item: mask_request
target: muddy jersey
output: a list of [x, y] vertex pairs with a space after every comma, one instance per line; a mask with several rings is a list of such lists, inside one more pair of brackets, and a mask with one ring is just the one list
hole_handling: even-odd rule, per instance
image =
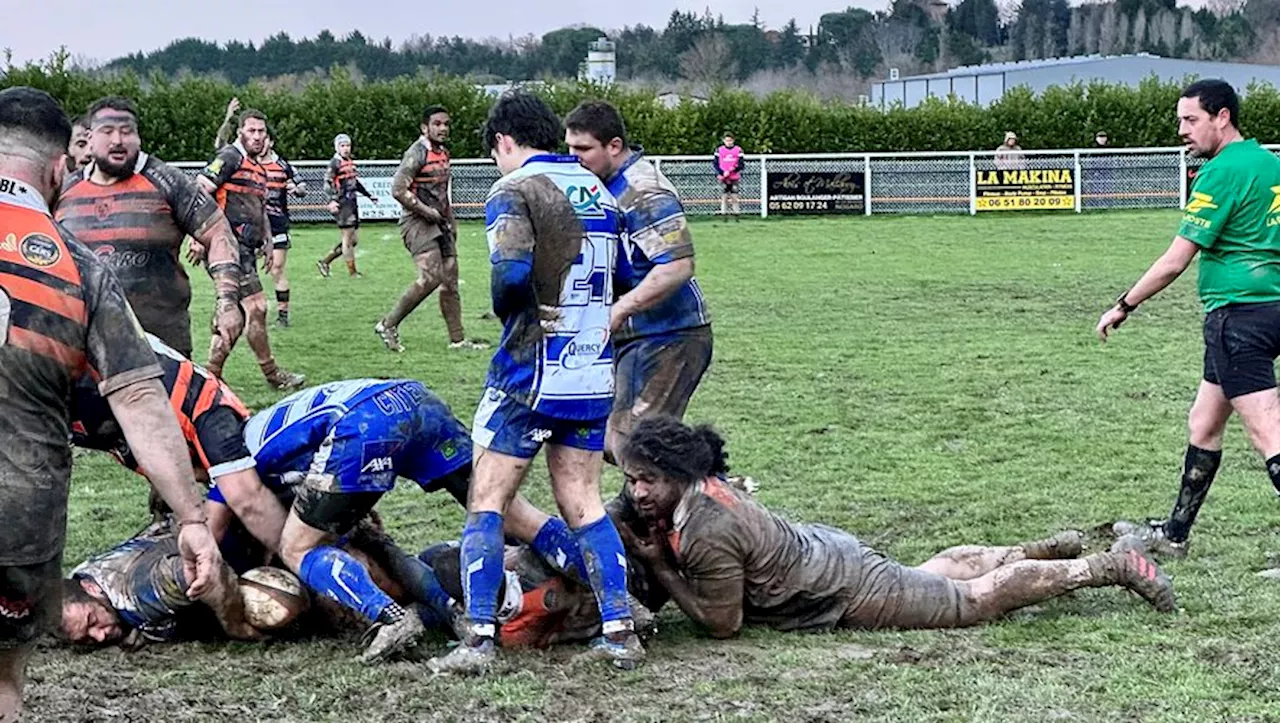
[[250, 156], [239, 141], [221, 148], [210, 163], [201, 171], [201, 175], [216, 184], [215, 199], [224, 212], [235, 235], [242, 245], [252, 249], [260, 248], [269, 236], [270, 229], [266, 227], [265, 207], [267, 192], [267, 178], [265, 168], [255, 159]]
[[[243, 426], [250, 416], [249, 410], [225, 383], [154, 336], [148, 335], [148, 340], [161, 366], [163, 384], [187, 444], [193, 466], [198, 470], [206, 470], [211, 478], [254, 468], [254, 462], [243, 442]], [[77, 446], [109, 452], [121, 463], [138, 473], [143, 473], [132, 454], [107, 401], [93, 385], [82, 381], [76, 385], [73, 400], [72, 442]]]
[[141, 153], [130, 177], [105, 186], [92, 182], [93, 164], [68, 179], [56, 210], [56, 219], [114, 272], [143, 328], [188, 355], [192, 349], [189, 308], [192, 294], [189, 280], [179, 257], [184, 237], [195, 234], [215, 213], [218, 205], [183, 173], [160, 160]]
[[294, 167], [287, 161], [278, 155], [273, 153], [270, 158], [264, 160], [262, 166], [266, 176], [267, 195], [265, 201], [267, 214], [270, 222], [270, 232], [272, 236], [288, 233], [290, 226], [290, 220], [288, 207], [289, 185], [295, 182], [296, 173]]
[[501, 341], [491, 363], [486, 384], [539, 413], [558, 419], [589, 420], [607, 417], [613, 402], [613, 346], [608, 334], [619, 229], [617, 203], [602, 182], [570, 156], [537, 155], [493, 185], [486, 202], [486, 227], [492, 267], [491, 283], [494, 311], [504, 326]]
[[767, 625], [780, 630], [831, 629], [838, 624], [861, 586], [866, 549], [852, 534], [821, 525], [790, 523], [773, 514], [744, 493], [717, 479], [692, 486], [677, 506], [669, 539], [681, 572], [701, 601], [714, 601], [742, 597], [743, 623]]
[[[620, 297], [637, 287], [656, 266], [694, 256], [694, 248], [685, 213], [674, 187], [655, 165], [637, 150], [607, 183], [608, 188], [617, 200], [623, 225], [617, 266], [615, 294]], [[634, 315], [614, 334], [615, 344], [638, 337], [705, 326], [711, 322], [705, 299], [696, 278], [691, 278], [655, 306]]]
[[[431, 144], [424, 136], [407, 149], [392, 181], [392, 192], [394, 196], [407, 189], [422, 203], [439, 212], [446, 221], [452, 220], [453, 214], [450, 199], [450, 153], [444, 146]], [[402, 219], [417, 216], [406, 208], [402, 214]]]
[[195, 604], [185, 594], [187, 586], [176, 536], [166, 528], [159, 531], [148, 531], [82, 563], [73, 570], [71, 577], [75, 580], [87, 579], [98, 585], [124, 624], [139, 631], [147, 638], [154, 641], [168, 641], [178, 637], [178, 612]]
[[0, 440], [0, 518], [0, 566], [40, 564], [53, 558], [63, 550], [71, 464], [69, 403], [75, 382], [88, 374], [103, 396], [160, 374], [160, 369], [116, 278], [91, 252], [55, 224], [42, 197], [24, 182], [0, 176]]
[[358, 193], [369, 194], [360, 180], [354, 160], [336, 155], [331, 159], [326, 171], [326, 186], [329, 201], [337, 201], [341, 204], [354, 204]]

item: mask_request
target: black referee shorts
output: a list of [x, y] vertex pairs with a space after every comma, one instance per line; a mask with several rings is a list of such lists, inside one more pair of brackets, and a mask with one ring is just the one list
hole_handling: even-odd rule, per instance
[[1229, 399], [1260, 391], [1277, 388], [1274, 361], [1280, 354], [1280, 301], [1248, 304], [1234, 304], [1219, 308], [1209, 313], [1204, 320], [1204, 381], [1222, 386], [1225, 396]]

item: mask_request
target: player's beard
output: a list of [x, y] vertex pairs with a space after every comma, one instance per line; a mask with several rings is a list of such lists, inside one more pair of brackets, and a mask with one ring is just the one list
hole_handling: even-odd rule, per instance
[[107, 157], [100, 158], [96, 157], [93, 160], [98, 169], [106, 175], [119, 180], [124, 180], [133, 175], [140, 151], [135, 151], [127, 156], [122, 163], [118, 164], [114, 163]]

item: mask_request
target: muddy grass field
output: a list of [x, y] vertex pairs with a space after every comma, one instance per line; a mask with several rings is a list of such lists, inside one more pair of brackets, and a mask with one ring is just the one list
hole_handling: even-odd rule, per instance
[[[1174, 211], [1092, 215], [810, 220], [695, 224], [699, 275], [715, 316], [716, 357], [687, 418], [717, 423], [729, 441], [732, 468], [761, 482], [760, 499], [789, 518], [837, 525], [912, 564], [956, 543], [1014, 543], [1070, 527], [1090, 530], [1110, 519], [1165, 515], [1174, 498], [1185, 445], [1184, 418], [1199, 378], [1202, 351], [1193, 273], [1137, 313], [1104, 349], [1091, 335], [1097, 316], [1165, 248], [1179, 218]], [[156, 646], [137, 653], [40, 650], [30, 671], [29, 719], [69, 721], [787, 720], [1011, 720], [1280, 720], [1280, 584], [1254, 575], [1280, 559], [1280, 505], [1239, 424], [1232, 424], [1220, 475], [1194, 531], [1190, 559], [1168, 565], [1179, 594], [1179, 613], [1163, 617], [1115, 588], [1083, 591], [972, 631], [785, 634], [753, 629], [726, 643], [706, 640], [673, 608], [664, 609], [648, 665], [634, 674], [568, 664], [576, 648], [507, 655], [494, 674], [481, 680], [432, 679], [424, 664], [403, 662], [367, 670], [352, 662], [358, 640]], [[313, 261], [337, 234], [327, 227], [300, 230], [290, 259], [295, 325], [272, 336], [278, 360], [316, 382], [363, 376], [415, 376], [437, 390], [469, 423], [489, 359], [485, 352], [450, 351], [434, 299], [401, 326], [406, 354], [385, 353], [371, 329], [414, 274], [393, 225], [362, 228], [360, 280], [318, 278]], [[130, 535], [146, 522], [146, 485], [100, 456], [80, 456], [73, 484], [66, 567]], [[463, 512], [443, 495], [427, 497], [407, 484], [379, 507], [399, 542], [411, 549], [460, 534]], [[463, 303], [469, 333], [497, 340], [498, 323], [478, 319], [488, 303], [486, 250], [479, 224], [462, 228]], [[227, 367], [231, 385], [256, 409], [274, 402], [246, 348]], [[199, 326], [211, 304], [207, 279], [195, 273]], [[543, 471], [526, 488], [539, 503], [551, 504]]]

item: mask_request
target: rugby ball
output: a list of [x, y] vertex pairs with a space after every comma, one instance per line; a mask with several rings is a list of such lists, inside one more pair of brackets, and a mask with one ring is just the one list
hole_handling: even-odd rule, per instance
[[278, 630], [289, 625], [308, 609], [310, 603], [309, 594], [297, 577], [287, 570], [273, 567], [257, 567], [240, 576], [239, 587], [245, 610], [246, 621], [258, 630], [269, 631]]

